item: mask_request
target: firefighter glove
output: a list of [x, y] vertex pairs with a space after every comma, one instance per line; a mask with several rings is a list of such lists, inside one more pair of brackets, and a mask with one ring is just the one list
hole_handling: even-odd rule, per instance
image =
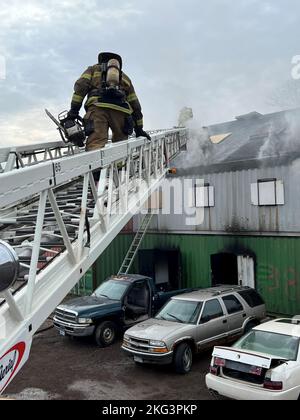
[[79, 111], [74, 109], [71, 109], [68, 113], [68, 119], [73, 120], [77, 119], [79, 116]]
[[141, 128], [135, 128], [135, 133], [137, 138], [140, 137], [146, 137], [150, 142], [151, 140], [151, 136]]

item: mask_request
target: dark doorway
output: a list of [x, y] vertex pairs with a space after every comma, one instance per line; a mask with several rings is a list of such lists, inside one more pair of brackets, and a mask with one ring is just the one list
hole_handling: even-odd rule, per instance
[[179, 250], [165, 250], [156, 249], [152, 250], [139, 250], [139, 273], [153, 278], [158, 288], [162, 290], [178, 289], [181, 288], [181, 254]]
[[219, 253], [221, 254], [212, 255], [211, 258], [212, 286], [220, 285], [238, 285], [238, 263], [236, 254], [226, 253]]

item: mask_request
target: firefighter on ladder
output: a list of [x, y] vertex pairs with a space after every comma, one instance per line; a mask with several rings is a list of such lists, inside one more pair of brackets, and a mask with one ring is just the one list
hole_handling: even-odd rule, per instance
[[104, 147], [108, 140], [109, 127], [112, 131], [112, 142], [116, 142], [126, 140], [135, 131], [136, 137], [146, 137], [149, 141], [152, 138], [143, 129], [143, 116], [141, 106], [131, 81], [127, 75], [122, 72], [122, 59], [119, 55], [112, 53], [100, 53], [98, 59], [98, 64], [89, 67], [75, 83], [74, 93], [72, 98], [71, 109], [68, 114], [69, 119], [75, 119], [78, 115], [85, 97], [88, 96], [85, 105], [86, 114], [84, 120], [85, 132], [88, 137], [86, 145], [86, 151], [92, 151]]

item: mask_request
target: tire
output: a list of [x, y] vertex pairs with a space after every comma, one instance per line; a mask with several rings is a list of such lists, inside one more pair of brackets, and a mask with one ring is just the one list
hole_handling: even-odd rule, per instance
[[182, 343], [177, 347], [174, 358], [174, 365], [175, 371], [179, 374], [187, 374], [191, 371], [193, 360], [193, 354], [191, 346], [187, 343]]
[[245, 326], [244, 333], [246, 334], [250, 332], [253, 328], [257, 326], [257, 323], [253, 322], [255, 321], [251, 321]]
[[96, 343], [99, 347], [108, 347], [114, 343], [117, 335], [117, 328], [115, 323], [110, 321], [104, 321], [104, 322], [98, 325], [95, 331], [94, 335]]

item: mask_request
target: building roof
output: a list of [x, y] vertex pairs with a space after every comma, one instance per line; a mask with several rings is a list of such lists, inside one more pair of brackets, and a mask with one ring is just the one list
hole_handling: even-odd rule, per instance
[[179, 174], [206, 173], [211, 173], [256, 168], [262, 166], [275, 166], [288, 164], [292, 161], [300, 157], [300, 108], [264, 115], [254, 112], [244, 115], [239, 116], [233, 121], [212, 125], [204, 128], [207, 138], [203, 145], [205, 148], [209, 147], [209, 164], [203, 163], [203, 158], [199, 160], [199, 164], [192, 167], [183, 167]]

